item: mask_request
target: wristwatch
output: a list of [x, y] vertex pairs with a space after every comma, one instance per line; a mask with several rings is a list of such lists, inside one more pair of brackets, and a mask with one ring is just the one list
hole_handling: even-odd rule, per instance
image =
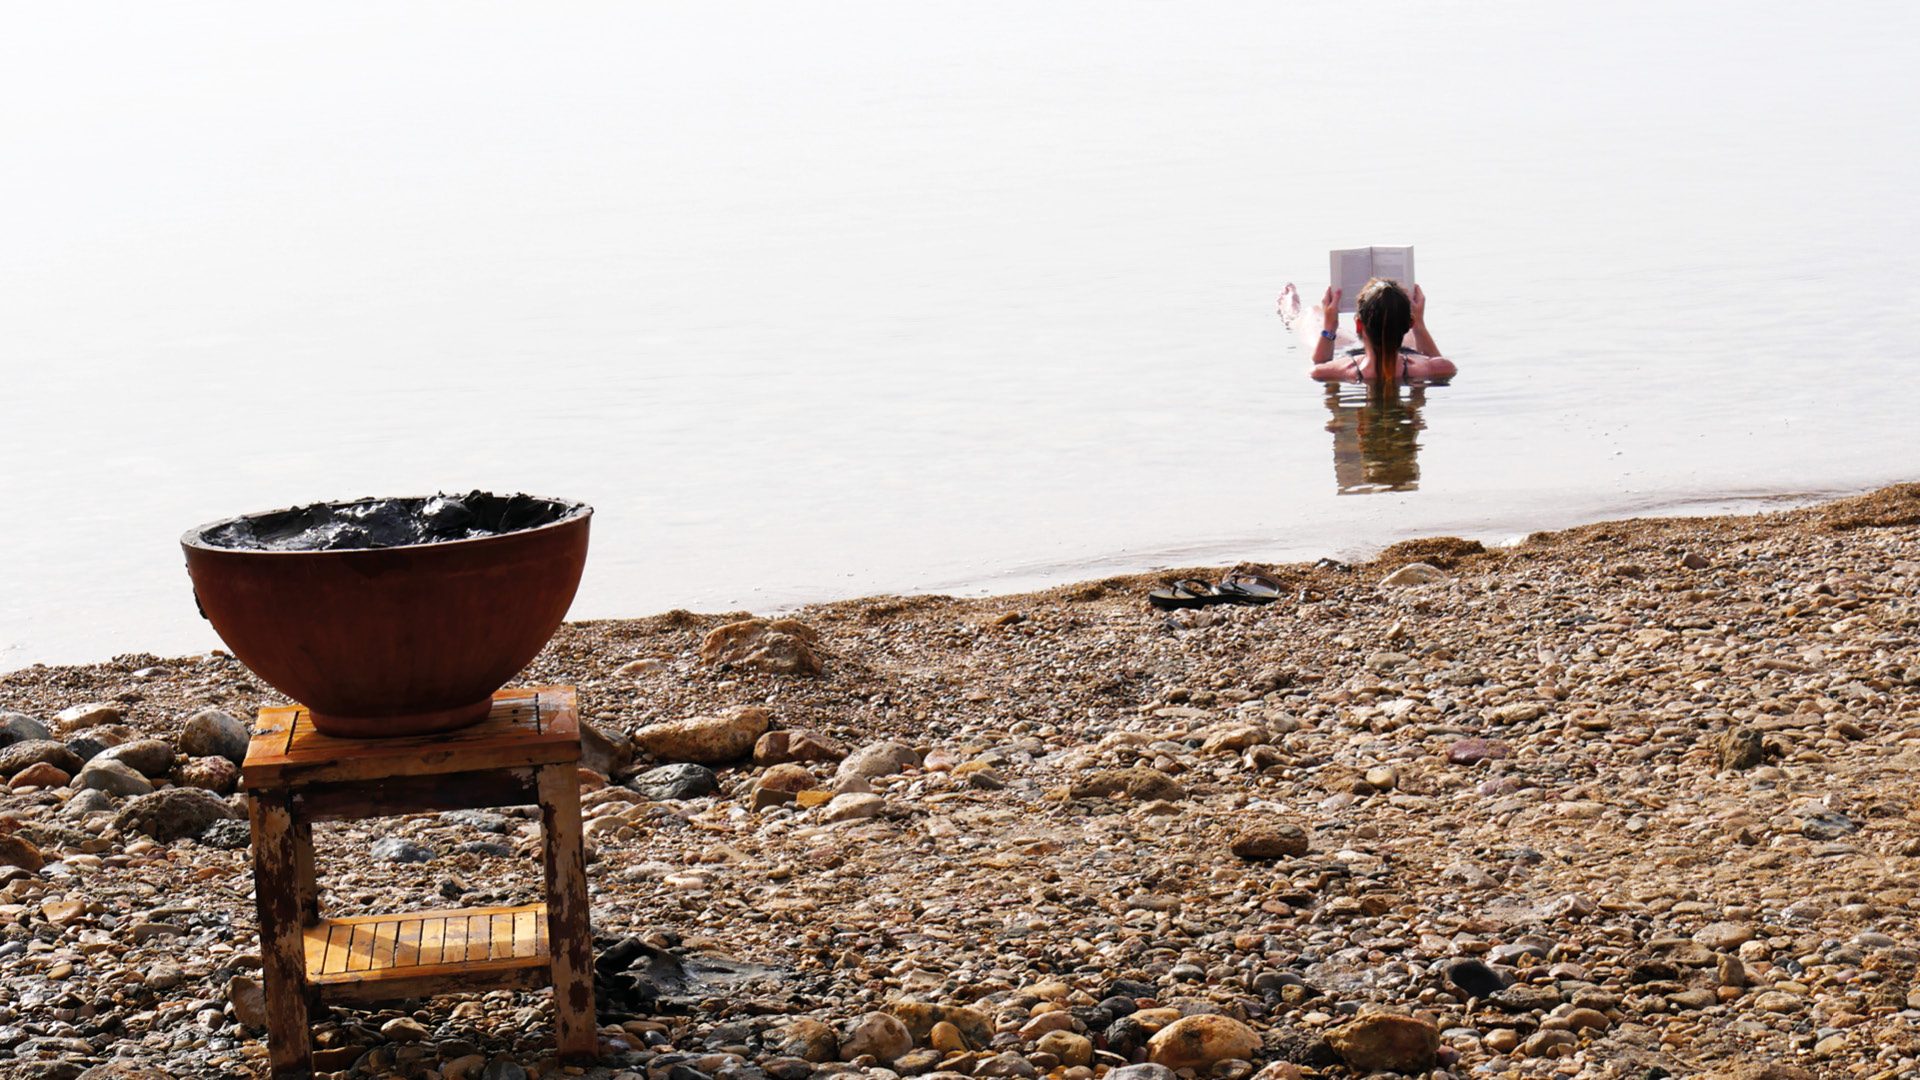
[[1336, 339], [1336, 331], [1328, 329], [1323, 329], [1320, 333], [1320, 337], [1324, 340], [1331, 342]]

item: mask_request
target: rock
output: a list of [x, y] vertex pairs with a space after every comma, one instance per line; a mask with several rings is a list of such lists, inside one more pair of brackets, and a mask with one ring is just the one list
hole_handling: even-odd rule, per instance
[[1734, 949], [1755, 937], [1755, 930], [1749, 925], [1727, 922], [1715, 922], [1707, 925], [1694, 933], [1693, 940], [1710, 950], [1723, 951]]
[[819, 788], [819, 784], [814, 775], [801, 765], [788, 763], [769, 767], [757, 778], [750, 792], [750, 804], [756, 810], [793, 802], [797, 792]]
[[644, 771], [629, 780], [626, 785], [652, 801], [680, 801], [714, 794], [720, 790], [719, 780], [712, 771], [701, 765], [681, 763], [665, 765]]
[[52, 725], [54, 734], [64, 736], [95, 726], [118, 723], [124, 718], [125, 710], [120, 704], [111, 702], [91, 702], [70, 707], [57, 714]]
[[496, 1057], [490, 1061], [480, 1073], [477, 1080], [528, 1080], [528, 1075], [525, 1069], [516, 1062], [504, 1057]]
[[1328, 1033], [1328, 1041], [1341, 1059], [1355, 1068], [1417, 1074], [1433, 1068], [1436, 1064], [1439, 1045], [1439, 1031], [1433, 1024], [1415, 1017], [1382, 1013], [1360, 1016]]
[[368, 851], [372, 858], [382, 861], [401, 864], [430, 862], [436, 857], [435, 853], [430, 847], [402, 837], [389, 836], [375, 841]]
[[1447, 755], [1450, 764], [1468, 766], [1475, 765], [1483, 761], [1505, 759], [1510, 755], [1510, 747], [1505, 742], [1480, 738], [1468, 738], [1457, 741], [1450, 746]]
[[1441, 583], [1449, 580], [1443, 571], [1426, 563], [1416, 562], [1405, 565], [1383, 578], [1380, 583], [1383, 586], [1396, 588]]
[[1508, 987], [1508, 980], [1485, 963], [1475, 959], [1461, 959], [1449, 964], [1445, 971], [1445, 979], [1458, 992], [1470, 998], [1488, 999]]
[[945, 1021], [934, 1024], [930, 1029], [927, 1040], [930, 1048], [943, 1054], [964, 1052], [970, 1049], [969, 1043], [955, 1024]]
[[774, 1054], [795, 1058], [817, 1064], [839, 1060], [840, 1044], [838, 1036], [832, 1027], [818, 1020], [807, 1018], [798, 1018], [784, 1025], [767, 1040], [767, 1049]]
[[815, 649], [819, 639], [815, 631], [799, 621], [790, 619], [770, 620], [756, 618], [723, 625], [709, 632], [703, 640], [699, 652], [700, 661], [709, 665], [733, 667], [779, 675], [820, 675], [823, 665]]
[[93, 1066], [78, 1074], [75, 1080], [171, 1080], [176, 1075], [151, 1060], [129, 1060], [121, 1059]]
[[1385, 766], [1380, 766], [1367, 769], [1364, 775], [1365, 783], [1377, 791], [1386, 791], [1394, 789], [1398, 784], [1398, 774], [1395, 769]]
[[937, 1038], [940, 1025], [944, 1024], [953, 1029], [948, 1041], [957, 1036], [961, 1044], [951, 1049], [983, 1049], [990, 1043], [994, 1032], [992, 1020], [986, 1012], [969, 1006], [942, 1005], [915, 1001], [902, 1001], [889, 1005], [889, 1010], [904, 1023], [916, 1044], [925, 1043], [944, 1049]]
[[618, 731], [609, 732], [583, 720], [580, 724], [581, 740], [580, 766], [606, 777], [613, 778], [624, 774], [632, 760], [633, 744], [629, 737]]
[[30, 872], [38, 872], [45, 864], [44, 857], [36, 845], [24, 838], [13, 834], [0, 835], [0, 865], [18, 867]]
[[836, 777], [858, 777], [870, 779], [896, 774], [908, 768], [918, 767], [921, 763], [919, 755], [909, 748], [894, 742], [881, 742], [862, 747], [844, 758], [836, 771]]
[[430, 1033], [424, 1025], [410, 1016], [401, 1016], [388, 1021], [379, 1028], [382, 1036], [394, 1042], [407, 1043], [416, 1042], [426, 1039]]
[[455, 1057], [445, 1063], [440, 1070], [443, 1080], [476, 1080], [479, 1074], [487, 1065], [487, 1058], [478, 1052]]
[[1203, 1014], [1182, 1017], [1165, 1026], [1148, 1041], [1148, 1054], [1150, 1062], [1176, 1070], [1187, 1069], [1206, 1070], [1218, 1062], [1232, 1059], [1249, 1060], [1255, 1057], [1262, 1045], [1260, 1037], [1244, 1023], [1223, 1015]]
[[73, 779], [69, 773], [47, 762], [41, 762], [30, 766], [15, 774], [11, 781], [11, 786], [17, 788], [30, 787], [59, 787], [67, 785]]
[[747, 756], [760, 736], [766, 732], [770, 718], [766, 709], [756, 706], [743, 706], [730, 710], [722, 716], [699, 716], [647, 725], [634, 732], [633, 743], [639, 749], [661, 760], [671, 762], [691, 762], [709, 765], [729, 763]]
[[1176, 1080], [1175, 1072], [1166, 1066], [1152, 1063], [1143, 1063], [1118, 1067], [1106, 1074], [1105, 1080]]
[[1234, 837], [1230, 844], [1232, 854], [1246, 860], [1253, 861], [1303, 857], [1310, 852], [1310, 839], [1305, 829], [1293, 824], [1266, 824], [1247, 828]]
[[244, 817], [211, 822], [195, 837], [202, 843], [210, 847], [225, 850], [238, 850], [250, 846], [251, 830], [250, 824]]
[[1573, 1051], [1578, 1045], [1578, 1037], [1572, 1031], [1550, 1029], [1537, 1031], [1526, 1039], [1519, 1047], [1520, 1054], [1527, 1057], [1557, 1057]]
[[125, 742], [107, 749], [91, 760], [89, 764], [97, 764], [103, 761], [115, 761], [126, 765], [148, 779], [158, 779], [166, 777], [172, 770], [174, 757], [174, 748], [162, 739], [145, 738]]
[[1735, 727], [1723, 733], [1719, 738], [1718, 747], [1721, 768], [1729, 770], [1744, 770], [1756, 767], [1764, 763], [1766, 755], [1763, 734], [1757, 730], [1747, 727]]
[[821, 816], [824, 821], [836, 822], [863, 819], [878, 815], [884, 809], [884, 801], [880, 795], [860, 793], [838, 794], [821, 809]]
[[868, 1054], [883, 1063], [891, 1062], [912, 1049], [913, 1041], [905, 1025], [893, 1015], [883, 1012], [869, 1012], [851, 1022], [841, 1034], [839, 1050], [841, 1060], [849, 1061]]
[[53, 738], [52, 734], [45, 726], [26, 714], [15, 712], [0, 712], [0, 748], [26, 741], [47, 741]]
[[103, 792], [90, 788], [81, 790], [67, 801], [60, 811], [61, 817], [81, 818], [94, 813], [109, 812], [114, 809], [115, 803], [112, 797]]
[[1020, 1054], [1008, 1051], [985, 1059], [976, 1066], [972, 1075], [979, 1078], [1018, 1078], [1018, 1080], [1031, 1080], [1039, 1075], [1039, 1071]]
[[1050, 1054], [1059, 1060], [1060, 1064], [1067, 1067], [1087, 1066], [1092, 1062], [1093, 1044], [1087, 1037], [1070, 1031], [1060, 1030], [1044, 1034], [1033, 1044], [1036, 1052]]
[[230, 978], [226, 990], [227, 999], [232, 1008], [235, 1020], [244, 1027], [254, 1030], [263, 1030], [266, 1026], [268, 1017], [263, 988], [259, 982], [247, 976], [236, 975]]
[[1820, 841], [1834, 840], [1860, 830], [1860, 824], [1841, 813], [1830, 809], [1816, 808], [1802, 813], [1802, 835], [1809, 839]]
[[844, 744], [824, 735], [805, 729], [770, 730], [760, 737], [752, 750], [754, 763], [762, 766], [796, 762], [817, 762], [838, 761], [847, 756], [848, 751]]
[[237, 787], [240, 777], [240, 769], [229, 759], [217, 755], [190, 759], [177, 766], [173, 775], [174, 782], [181, 785], [203, 789], [224, 795], [232, 792]]
[[177, 745], [179, 752], [191, 758], [206, 757], [222, 757], [238, 765], [244, 762], [250, 739], [248, 728], [239, 720], [216, 708], [204, 708], [188, 718], [179, 735]]
[[74, 787], [82, 789], [91, 788], [116, 797], [128, 797], [148, 794], [154, 790], [152, 785], [144, 775], [122, 762], [101, 758], [97, 758], [85, 766], [71, 782]]
[[1680, 564], [1683, 568], [1696, 571], [1708, 569], [1712, 564], [1708, 558], [1696, 552], [1687, 552], [1681, 557]]
[[23, 740], [0, 749], [0, 776], [10, 778], [30, 766], [43, 763], [49, 764], [71, 775], [77, 774], [86, 763], [63, 743], [52, 740]]
[[1501, 725], [1509, 725], [1529, 722], [1537, 719], [1546, 714], [1546, 706], [1539, 702], [1515, 702], [1488, 709], [1483, 714], [1483, 719], [1490, 724]]
[[65, 745], [82, 761], [88, 761], [126, 740], [120, 736], [121, 728], [114, 726], [106, 726], [88, 729], [65, 738]]
[[175, 787], [132, 798], [115, 818], [115, 826], [123, 832], [146, 834], [163, 843], [198, 835], [213, 822], [237, 818], [236, 812], [220, 797], [202, 789]]
[[1128, 768], [1095, 771], [1069, 787], [1069, 796], [1074, 799], [1105, 798], [1123, 793], [1136, 801], [1157, 800], [1179, 801], [1188, 797], [1185, 788], [1165, 773], [1147, 766], [1134, 766]]

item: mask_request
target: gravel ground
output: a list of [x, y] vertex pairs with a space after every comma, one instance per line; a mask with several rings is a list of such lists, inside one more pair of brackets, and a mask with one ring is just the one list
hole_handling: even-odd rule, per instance
[[[1400, 1074], [1442, 1077], [1907, 1077], [1920, 1075], [1920, 826], [1913, 800], [1920, 734], [1920, 484], [1764, 516], [1610, 522], [1534, 537], [1508, 549], [1443, 539], [1398, 544], [1367, 565], [1279, 566], [1280, 602], [1162, 613], [1144, 603], [1147, 589], [1220, 568], [1101, 580], [1013, 598], [884, 597], [812, 607], [774, 624], [690, 613], [567, 625], [521, 682], [578, 684], [585, 712], [613, 743], [603, 776], [583, 773], [595, 925], [603, 957], [625, 940], [602, 985], [603, 1062], [561, 1071], [546, 1049], [551, 1015], [543, 993], [451, 996], [319, 1020], [320, 1068], [342, 1075], [504, 1079], [548, 1073], [697, 1080], [913, 1075], [1138, 1080]], [[211, 709], [245, 721], [273, 696], [241, 666], [218, 655], [19, 670], [1, 679], [0, 776], [0, 999], [0, 1073], [15, 1077], [265, 1076], [251, 879], [237, 797], [187, 791], [231, 785]], [[534, 901], [538, 819], [515, 810], [318, 827], [330, 914]]]

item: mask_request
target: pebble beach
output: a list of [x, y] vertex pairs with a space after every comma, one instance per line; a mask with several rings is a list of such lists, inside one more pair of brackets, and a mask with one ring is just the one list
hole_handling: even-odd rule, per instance
[[[881, 597], [812, 606], [778, 619], [686, 612], [566, 625], [519, 683], [576, 685], [593, 734], [582, 774], [603, 1055], [591, 1068], [555, 1063], [546, 993], [456, 995], [316, 1016], [316, 1067], [323, 1076], [474, 1080], [581, 1075], [606, 1080], [892, 1080], [904, 1076], [1095, 1080], [1287, 1080], [1294, 1077], [1895, 1078], [1920, 1074], [1920, 483], [1817, 505], [1752, 516], [1617, 521], [1534, 535], [1499, 549], [1449, 537], [1401, 542], [1366, 563], [1265, 566], [1285, 587], [1275, 604], [1155, 611], [1145, 594], [1184, 577], [1218, 581], [1227, 568], [1186, 568], [993, 598]], [[237, 766], [255, 709], [279, 700], [232, 657], [220, 654], [18, 669], [0, 684], [0, 1075], [25, 1078], [266, 1077], [252, 880]], [[328, 914], [529, 903], [538, 899], [538, 815], [514, 808], [315, 827]]]

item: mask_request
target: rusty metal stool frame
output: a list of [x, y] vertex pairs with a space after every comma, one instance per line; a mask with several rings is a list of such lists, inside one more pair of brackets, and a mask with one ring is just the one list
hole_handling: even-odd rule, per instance
[[[256, 900], [260, 926], [271, 1066], [276, 1077], [311, 1073], [310, 1012], [328, 1003], [363, 1003], [425, 997], [444, 992], [555, 987], [556, 1045], [563, 1059], [585, 1063], [597, 1054], [591, 947], [577, 771], [580, 748], [576, 691], [571, 686], [500, 690], [486, 721], [453, 732], [386, 739], [340, 739], [316, 733], [299, 706], [263, 708], [242, 769], [242, 782], [250, 797]], [[546, 886], [544, 904], [322, 919], [312, 846], [312, 822], [530, 804], [540, 805]]]

